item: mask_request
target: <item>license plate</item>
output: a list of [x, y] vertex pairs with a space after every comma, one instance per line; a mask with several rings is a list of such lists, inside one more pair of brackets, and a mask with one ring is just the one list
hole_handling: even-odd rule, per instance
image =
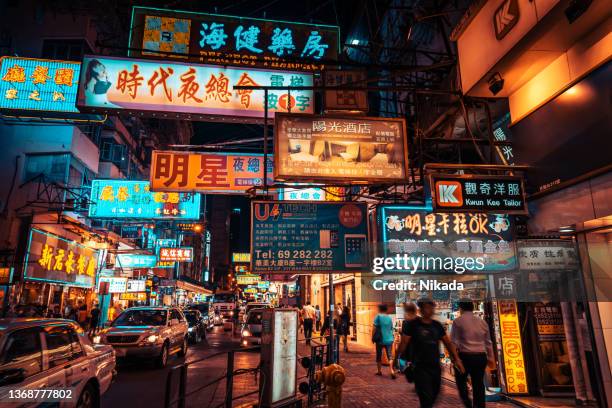
[[127, 353], [127, 350], [123, 348], [115, 348], [115, 353], [117, 357], [125, 357]]

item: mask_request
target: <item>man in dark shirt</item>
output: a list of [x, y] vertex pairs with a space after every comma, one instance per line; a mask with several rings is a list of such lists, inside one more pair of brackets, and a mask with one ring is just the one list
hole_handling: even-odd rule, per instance
[[94, 304], [90, 312], [89, 333], [91, 335], [95, 335], [99, 324], [100, 310], [97, 304]]
[[454, 346], [440, 323], [432, 318], [435, 312], [435, 305], [433, 301], [426, 300], [417, 302], [421, 316], [404, 325], [402, 329], [402, 338], [397, 355], [402, 355], [408, 346], [412, 346], [415, 388], [422, 408], [428, 408], [433, 406], [440, 390], [441, 382], [441, 375], [439, 341], [443, 342], [449, 353], [458, 371], [462, 374], [465, 370]]

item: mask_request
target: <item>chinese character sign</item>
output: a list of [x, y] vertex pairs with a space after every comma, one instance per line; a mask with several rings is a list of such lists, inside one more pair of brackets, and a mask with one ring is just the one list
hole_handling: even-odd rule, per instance
[[337, 60], [339, 49], [339, 27], [327, 25], [296, 23], [220, 15], [134, 7], [132, 17], [130, 56], [155, 56], [222, 65], [236, 65], [282, 69], [311, 70], [321, 68], [325, 62]]
[[26, 261], [24, 279], [51, 282], [84, 287], [94, 287], [95, 279], [98, 268], [98, 251], [71, 240], [40, 230], [33, 228], [31, 229]]
[[128, 253], [123, 254], [117, 254], [115, 263], [116, 267], [125, 268], [151, 268], [155, 267], [157, 262], [157, 257], [154, 255], [142, 254]]
[[232, 253], [232, 262], [235, 263], [250, 263], [251, 258], [251, 254], [249, 253]]
[[[159, 251], [161, 247], [173, 247], [173, 248], [177, 246], [177, 239], [157, 239], [155, 246], [155, 253], [158, 258], [159, 256]], [[175, 261], [159, 261], [158, 259], [156, 267], [159, 268], [175, 268]]]
[[331, 203], [274, 201], [261, 202], [255, 201], [252, 205], [251, 269], [255, 273], [260, 272], [292, 273], [303, 272], [362, 271], [367, 269], [369, 257], [368, 251], [367, 206], [361, 203]]
[[200, 194], [194, 193], [162, 192], [152, 192], [148, 181], [114, 180], [93, 180], [92, 185], [89, 212], [89, 217], [96, 218], [143, 219], [198, 219], [200, 215]]
[[5, 109], [28, 110], [63, 112], [79, 112], [76, 107], [78, 84], [81, 64], [76, 62], [35, 59], [12, 57], [1, 57], [0, 62], [0, 108]]
[[313, 187], [303, 187], [305, 188], [296, 187], [294, 188], [287, 188], [279, 189], [279, 200], [294, 201], [342, 201], [345, 194], [345, 191], [343, 187], [327, 187], [323, 188]]
[[506, 386], [508, 394], [528, 394], [525, 363], [522, 346], [521, 333], [521, 327], [519, 323], [518, 312], [515, 300], [498, 300], [500, 332], [502, 341], [502, 347]]
[[[195, 153], [163, 151], [153, 151], [151, 173], [151, 188], [156, 191], [184, 191], [214, 193], [229, 193], [244, 194], [249, 188], [263, 185], [264, 163], [264, 156], [260, 154]], [[268, 156], [267, 168], [269, 185], [273, 183], [273, 166], [272, 157]]]
[[193, 247], [161, 247], [159, 250], [159, 261], [169, 262], [173, 261], [178, 262], [193, 262]]
[[574, 242], [563, 240], [521, 240], [517, 242], [520, 270], [527, 271], [579, 270], [579, 264], [578, 251]]
[[407, 157], [405, 123], [403, 119], [386, 119], [359, 117], [344, 117], [278, 114], [275, 120], [275, 179], [292, 180], [327, 181], [331, 180], [344, 181], [375, 181], [400, 182], [405, 181], [407, 172]]
[[[123, 110], [160, 112], [190, 115], [200, 115], [229, 116], [258, 119], [264, 118], [264, 90], [235, 90], [233, 85], [267, 85], [299, 83], [304, 86], [312, 86], [312, 75], [295, 72], [273, 71], [193, 64], [177, 62], [144, 60], [101, 56], [85, 56], [83, 60], [83, 71], [80, 76], [78, 105], [91, 111]], [[279, 112], [312, 113], [314, 104], [313, 91], [291, 91], [269, 91], [267, 103], [270, 117]]]
[[511, 217], [505, 214], [461, 213], [434, 213], [413, 207], [386, 205], [377, 207], [378, 223], [380, 231], [382, 249], [384, 256], [394, 256], [399, 253], [417, 256], [424, 254], [431, 257], [484, 257], [484, 268], [481, 272], [493, 272], [514, 270], [517, 266], [517, 261]]

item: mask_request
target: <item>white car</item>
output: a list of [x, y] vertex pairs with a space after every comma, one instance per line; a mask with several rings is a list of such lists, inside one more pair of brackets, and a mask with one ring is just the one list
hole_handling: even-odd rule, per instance
[[74, 321], [61, 319], [49, 319], [16, 318], [12, 319], [0, 319], [0, 399], [2, 407], [34, 406], [57, 401], [61, 407], [98, 407], [101, 395], [107, 391], [116, 375], [115, 367], [116, 363], [114, 350], [109, 346], [92, 344], [81, 328]]

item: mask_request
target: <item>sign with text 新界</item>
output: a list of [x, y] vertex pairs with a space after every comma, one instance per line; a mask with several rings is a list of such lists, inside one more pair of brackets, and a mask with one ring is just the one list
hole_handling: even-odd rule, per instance
[[255, 273], [269, 272], [284, 273], [346, 271], [346, 272], [367, 270], [368, 264], [368, 252], [367, 207], [362, 203], [339, 203], [268, 201], [254, 201], [252, 205], [251, 258], [251, 271]]
[[[313, 86], [313, 74], [284, 71], [274, 71], [250, 68], [226, 67], [175, 62], [100, 56], [84, 56], [79, 85], [78, 106], [83, 110], [94, 112], [104, 112], [122, 110], [144, 112], [159, 112], [164, 115], [173, 114], [198, 118], [215, 118], [224, 116], [251, 119], [256, 122], [264, 117], [264, 90], [233, 90], [234, 85], [252, 86], [263, 85], [288, 85]], [[267, 104], [270, 119], [278, 112], [312, 113], [314, 104], [313, 90], [294, 90], [290, 94], [285, 90], [270, 90], [268, 94]]]
[[433, 203], [435, 211], [464, 212], [487, 212], [513, 214], [528, 214], [522, 177], [508, 176], [456, 175], [430, 174], [430, 184]]
[[25, 58], [19, 57], [5, 56], [0, 59], [0, 109], [28, 110], [79, 113], [76, 104], [79, 77], [81, 64], [77, 62]]
[[93, 180], [90, 198], [91, 202], [88, 215], [91, 218], [147, 219], [198, 219], [200, 215], [200, 194], [171, 192], [152, 192], [148, 181], [118, 180]]
[[339, 52], [340, 36], [339, 26], [269, 20], [264, 19], [139, 7], [134, 7], [132, 15], [130, 46], [129, 55], [178, 59], [222, 65], [255, 66], [277, 69], [311, 70], [321, 68], [324, 63], [337, 60]]
[[[264, 163], [264, 154], [201, 153], [195, 153], [164, 151], [153, 151], [151, 173], [151, 186], [154, 191], [174, 191], [216, 193], [229, 193], [244, 194], [248, 188], [263, 185]], [[272, 159], [269, 155], [267, 165], [268, 183], [273, 185], [273, 164]]]
[[407, 179], [407, 150], [405, 124], [404, 119], [375, 118], [352, 116], [329, 116], [280, 114], [275, 117], [274, 136], [275, 162], [274, 177], [281, 180], [310, 181], [366, 182], [370, 181], [389, 182], [401, 182]]
[[98, 267], [98, 251], [76, 242], [45, 231], [32, 228], [30, 232], [24, 275], [25, 280], [32, 280], [64, 284], [70, 286], [93, 287]]

